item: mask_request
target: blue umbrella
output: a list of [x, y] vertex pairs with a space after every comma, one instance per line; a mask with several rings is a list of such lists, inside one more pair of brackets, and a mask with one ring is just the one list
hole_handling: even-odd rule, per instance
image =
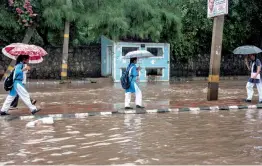
[[241, 46], [237, 48], [232, 52], [235, 54], [241, 55], [256, 54], [261, 53], [262, 51], [261, 49], [255, 46], [249, 45], [245, 45], [247, 46]]

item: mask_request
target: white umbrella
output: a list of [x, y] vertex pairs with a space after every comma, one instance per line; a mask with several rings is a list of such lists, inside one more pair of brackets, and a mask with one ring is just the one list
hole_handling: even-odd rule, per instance
[[255, 46], [249, 45], [245, 45], [247, 46], [241, 46], [237, 48], [232, 52], [235, 54], [241, 55], [256, 54], [261, 53], [262, 51], [261, 49]]
[[123, 57], [124, 59], [139, 58], [145, 58], [154, 57], [154, 55], [148, 51], [144, 50], [136, 50], [138, 51], [133, 51], [129, 52]]

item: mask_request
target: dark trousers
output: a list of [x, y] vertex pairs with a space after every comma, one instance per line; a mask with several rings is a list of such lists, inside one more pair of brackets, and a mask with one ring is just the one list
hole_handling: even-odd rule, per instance
[[17, 95], [11, 104], [11, 107], [17, 107], [19, 98], [19, 96]]
[[[19, 96], [17, 95], [11, 104], [11, 107], [17, 107], [19, 98]], [[30, 97], [31, 103], [33, 101]]]

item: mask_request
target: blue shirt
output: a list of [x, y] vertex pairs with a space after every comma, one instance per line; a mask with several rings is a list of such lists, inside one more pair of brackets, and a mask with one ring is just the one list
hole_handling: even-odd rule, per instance
[[23, 73], [22, 68], [23, 70], [23, 65], [25, 65], [21, 62], [15, 66], [14, 77], [14, 81], [22, 81], [23, 79], [23, 75], [24, 77]]
[[135, 89], [134, 84], [136, 83], [136, 79], [138, 75], [137, 68], [135, 64], [133, 63], [132, 63], [128, 65], [127, 70], [129, 69], [130, 71], [129, 70], [130, 75], [129, 76], [130, 86], [127, 90], [126, 88], [126, 94], [127, 92], [134, 93], [135, 93]]
[[22, 70], [24, 65], [23, 64], [22, 62], [18, 64], [15, 66], [14, 76], [13, 74], [14, 83], [13, 87], [10, 91], [9, 94], [12, 96], [16, 96], [17, 94], [17, 90], [16, 92], [17, 86], [18, 84], [22, 86], [23, 88], [24, 86], [22, 83], [23, 79], [23, 75], [24, 75]]

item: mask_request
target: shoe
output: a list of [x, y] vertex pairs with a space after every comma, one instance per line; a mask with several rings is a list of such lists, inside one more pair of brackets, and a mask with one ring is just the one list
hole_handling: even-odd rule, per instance
[[130, 107], [125, 107], [125, 110], [132, 110], [134, 108]]
[[245, 99], [244, 98], [244, 102], [252, 103], [251, 102], [251, 100]]
[[136, 108], [144, 109], [145, 107], [137, 105], [136, 104]]
[[33, 115], [38, 112], [42, 110], [40, 109], [36, 109], [31, 112], [32, 114]]
[[1, 116], [2, 116], [11, 115], [5, 112], [1, 112]]
[[8, 109], [11, 110], [16, 110], [17, 108], [12, 106]]
[[36, 104], [37, 100], [32, 100], [31, 102], [34, 106]]

